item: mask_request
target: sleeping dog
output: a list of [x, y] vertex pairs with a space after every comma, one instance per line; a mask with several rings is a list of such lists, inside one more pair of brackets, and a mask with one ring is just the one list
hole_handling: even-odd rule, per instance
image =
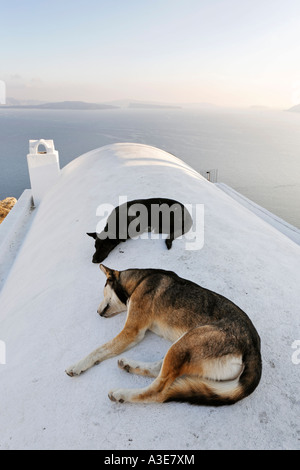
[[168, 249], [172, 247], [173, 240], [178, 237], [189, 231], [193, 223], [192, 218], [190, 214], [183, 204], [174, 200], [162, 198], [152, 198], [150, 199], [141, 199], [130, 201], [115, 208], [108, 217], [106, 225], [104, 229], [101, 233], [88, 233], [86, 234], [95, 239], [95, 252], [92, 259], [93, 263], [101, 263], [118, 244], [146, 232], [163, 233], [168, 235], [165, 241]]
[[152, 402], [185, 401], [194, 404], [216, 406], [233, 404], [251, 394], [260, 382], [262, 368], [259, 335], [247, 314], [231, 301], [221, 295], [180, 277], [176, 273], [159, 269], [129, 269], [122, 271], [113, 270], [101, 264], [100, 268], [106, 276], [103, 299], [98, 309], [99, 315], [107, 319], [127, 309], [127, 315], [124, 328], [116, 337], [98, 348], [66, 371], [69, 376], [76, 376], [105, 360], [118, 355], [138, 344], [149, 330], [173, 343], [162, 361], [152, 363], [148, 363], [122, 358], [117, 362], [120, 368], [131, 373], [156, 378], [149, 386], [141, 389], [122, 389], [112, 390], [109, 394], [109, 398], [120, 403], [127, 402]]

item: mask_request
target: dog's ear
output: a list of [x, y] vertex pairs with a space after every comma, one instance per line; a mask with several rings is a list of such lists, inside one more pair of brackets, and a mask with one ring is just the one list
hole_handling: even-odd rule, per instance
[[107, 279], [114, 279], [118, 278], [118, 276], [119, 272], [111, 269], [107, 267], [102, 264], [100, 264], [100, 270], [106, 275]]
[[93, 233], [87, 233], [87, 235], [95, 239], [95, 241], [97, 237], [97, 233], [95, 232]]

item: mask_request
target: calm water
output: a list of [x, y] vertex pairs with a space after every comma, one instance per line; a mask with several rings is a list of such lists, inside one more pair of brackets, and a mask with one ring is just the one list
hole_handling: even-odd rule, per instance
[[83, 153], [101, 146], [118, 142], [134, 142], [152, 145], [174, 154], [199, 171], [203, 170], [218, 169], [218, 181], [226, 183], [249, 198], [268, 209], [300, 229], [300, 114], [276, 111], [240, 110], [204, 110], [198, 111], [181, 109], [173, 110], [162, 109], [158, 110], [119, 109], [113, 110], [91, 111], [23, 110], [3, 109], [0, 112], [0, 199], [10, 196], [19, 197], [23, 190], [30, 187], [26, 158], [29, 139], [53, 139], [60, 156], [61, 167]]

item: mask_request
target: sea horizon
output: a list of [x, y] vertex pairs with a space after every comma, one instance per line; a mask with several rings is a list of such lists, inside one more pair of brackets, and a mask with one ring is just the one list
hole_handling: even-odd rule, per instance
[[154, 146], [173, 154], [187, 163], [199, 172], [218, 170], [218, 182], [223, 182], [242, 194], [293, 225], [300, 228], [300, 216], [299, 212], [300, 190], [299, 178], [300, 174], [300, 114], [261, 108], [233, 108], [211, 107], [199, 109], [176, 108], [145, 109], [137, 107], [96, 110], [67, 110], [6, 108], [2, 107], [0, 111], [0, 199], [11, 196], [19, 198], [22, 192], [30, 186], [26, 157], [29, 139], [53, 139], [60, 156], [60, 164], [61, 168], [77, 157], [93, 149], [116, 142], [135, 142]]

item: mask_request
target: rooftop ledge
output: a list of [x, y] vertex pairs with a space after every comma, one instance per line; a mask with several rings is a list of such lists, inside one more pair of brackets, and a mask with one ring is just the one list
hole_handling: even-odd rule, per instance
[[[0, 392], [2, 409], [0, 417], [0, 440], [2, 449], [212, 449], [295, 449], [299, 447], [299, 424], [297, 418], [299, 403], [299, 366], [294, 348], [300, 338], [299, 304], [300, 300], [300, 247], [286, 236], [215, 185], [208, 182], [181, 160], [161, 150], [144, 145], [127, 143], [106, 146], [81, 156], [62, 169], [56, 183], [44, 196], [39, 206], [31, 213], [31, 193], [26, 191], [1, 226], [0, 236], [3, 243], [3, 230], [12, 233], [7, 225], [16, 223], [15, 233], [22, 234], [16, 259], [2, 285], [0, 296], [0, 340], [6, 344], [6, 364], [0, 364]], [[100, 318], [95, 311], [102, 298], [104, 278], [97, 265], [92, 264], [93, 242], [85, 233], [95, 229], [99, 219], [95, 213], [101, 203], [119, 204], [119, 195], [129, 198], [169, 197], [187, 204], [204, 204], [204, 244], [201, 250], [187, 250], [184, 239], [174, 241], [171, 251], [167, 250], [162, 240], [131, 240], [114, 250], [105, 261], [106, 265], [118, 269], [133, 267], [157, 267], [171, 270], [229, 298], [245, 310], [255, 325], [262, 339], [263, 373], [261, 383], [252, 395], [231, 407], [210, 408], [174, 403], [159, 405], [117, 405], [108, 400], [107, 393], [113, 387], [140, 387], [149, 383], [149, 379], [122, 373], [117, 367], [117, 359], [111, 359], [73, 380], [63, 373], [67, 367], [118, 333], [126, 320], [124, 314], [108, 319]], [[144, 341], [126, 354], [146, 361], [156, 361], [164, 355], [170, 344], [150, 333]]]

